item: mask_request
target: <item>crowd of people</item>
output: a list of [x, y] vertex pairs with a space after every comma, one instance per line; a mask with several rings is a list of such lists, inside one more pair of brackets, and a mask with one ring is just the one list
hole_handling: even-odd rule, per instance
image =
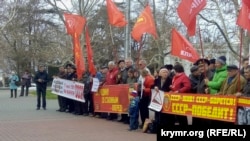
[[[147, 67], [148, 63], [144, 60], [139, 60], [137, 65], [135, 65], [132, 59], [128, 58], [124, 60], [120, 60], [116, 63], [113, 61], [109, 61], [106, 66], [101, 67], [97, 69], [97, 73], [94, 75], [87, 71], [85, 72], [81, 81], [84, 85], [84, 97], [86, 102], [84, 103], [60, 96], [58, 98], [59, 109], [56, 111], [71, 113], [75, 115], [93, 116], [94, 117], [104, 118], [108, 120], [115, 120], [129, 125], [129, 130], [135, 130], [139, 128], [142, 128], [145, 122], [149, 117], [149, 106], [151, 98], [151, 89], [174, 93], [190, 93], [218, 95], [234, 95], [238, 97], [243, 96], [250, 97], [250, 67], [248, 59], [243, 59], [241, 70], [235, 65], [227, 64], [227, 60], [225, 56], [221, 56], [210, 60], [201, 58], [194, 63], [190, 70], [185, 70], [182, 64], [178, 62], [172, 65], [172, 64], [163, 65], [159, 70], [152, 74], [150, 70]], [[131, 94], [130, 104], [128, 114], [123, 114], [119, 115], [114, 113], [100, 113], [94, 112], [93, 95], [91, 91], [92, 83], [94, 77], [99, 79], [101, 85], [109, 85], [128, 84], [132, 88], [134, 83], [138, 83], [138, 87]], [[154, 121], [155, 126], [188, 125], [188, 120], [186, 116], [155, 112]], [[48, 78], [43, 66], [40, 66], [38, 71], [35, 76], [34, 80], [38, 86], [37, 89], [38, 96], [37, 101], [37, 110], [41, 109], [40, 98], [42, 95], [42, 105], [43, 109], [46, 109], [46, 101], [45, 97], [46, 89], [46, 85]], [[68, 65], [59, 67], [59, 72], [54, 78], [58, 77], [66, 80], [77, 81], [76, 68], [73, 64], [66, 64]], [[216, 120], [212, 120], [193, 117], [192, 122], [193, 125], [235, 124]], [[10, 77], [10, 87], [16, 81], [14, 77]], [[28, 73], [25, 73], [22, 77], [23, 81], [29, 78]], [[13, 91], [16, 95], [16, 90], [11, 88], [11, 97], [13, 97]], [[190, 75], [186, 75], [185, 71], [190, 71]], [[22, 89], [21, 96], [24, 95], [23, 90]], [[26, 91], [26, 97], [28, 94], [26, 89]], [[24, 89], [26, 85], [21, 88]]]

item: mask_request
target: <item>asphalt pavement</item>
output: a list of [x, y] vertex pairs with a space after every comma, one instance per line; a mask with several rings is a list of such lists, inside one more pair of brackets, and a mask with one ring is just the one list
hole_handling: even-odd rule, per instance
[[[0, 90], [0, 141], [156, 141], [156, 135], [144, 133], [140, 130], [134, 131], [128, 131], [128, 125], [114, 121], [108, 121], [104, 119], [94, 118], [96, 117], [82, 116], [83, 115], [78, 116], [68, 113], [57, 112], [58, 106], [57, 100], [47, 100], [47, 110], [36, 110], [36, 97], [31, 95], [24, 97], [10, 98], [10, 90]], [[18, 91], [18, 97], [20, 92]]]

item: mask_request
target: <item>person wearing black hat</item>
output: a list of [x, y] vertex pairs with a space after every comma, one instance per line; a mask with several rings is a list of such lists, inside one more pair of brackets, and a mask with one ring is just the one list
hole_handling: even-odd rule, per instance
[[[125, 67], [126, 67], [125, 64], [125, 60], [119, 60], [118, 63], [119, 71], [117, 75], [116, 83], [119, 84], [125, 84], [127, 83], [128, 73]], [[128, 115], [126, 114], [121, 114], [121, 119], [117, 121], [122, 122], [127, 122], [128, 120]]]
[[199, 81], [200, 72], [199, 71], [199, 67], [195, 65], [193, 66], [192, 66], [190, 70], [191, 74], [189, 75], [189, 79], [191, 83], [191, 91], [189, 92], [193, 93], [196, 93], [197, 91], [197, 85]]
[[223, 81], [222, 85], [218, 94], [227, 95], [233, 95], [237, 93], [238, 92], [242, 91], [242, 90], [246, 83], [246, 81], [244, 77], [240, 75], [238, 67], [235, 65], [228, 65], [227, 67], [227, 71], [228, 75], [226, 79]]
[[[209, 68], [210, 62], [206, 59], [201, 58], [201, 59], [198, 60], [193, 64], [198, 66], [198, 70], [200, 74], [198, 79], [197, 88], [195, 93], [201, 94], [205, 94], [205, 89], [206, 91], [207, 87], [205, 84], [205, 78], [209, 79], [207, 80], [212, 80], [214, 74]], [[204, 119], [195, 117], [193, 117], [192, 121], [192, 125], [208, 125], [212, 122], [208, 119]]]
[[45, 111], [46, 109], [46, 93], [47, 83], [49, 79], [48, 80], [48, 75], [46, 71], [45, 72], [45, 68], [42, 64], [41, 66], [40, 64], [39, 69], [36, 73], [34, 79], [35, 84], [36, 82], [37, 94], [37, 108], [35, 109], [40, 110], [41, 104], [41, 96], [42, 98], [42, 106]]
[[215, 67], [216, 69], [215, 64], [215, 60], [217, 59], [210, 59], [209, 61], [210, 63], [209, 68], [214, 74], [215, 71]]
[[212, 80], [210, 81], [209, 79], [205, 79], [205, 84], [208, 86], [207, 93], [214, 94], [218, 93], [223, 82], [226, 79], [227, 75], [227, 69], [226, 58], [225, 56], [221, 56], [217, 58], [215, 64], [216, 68], [215, 73]]
[[205, 89], [208, 87], [205, 85], [205, 81], [204, 79], [206, 78], [211, 81], [213, 77], [214, 73], [209, 69], [210, 62], [206, 59], [202, 59], [202, 58], [198, 60], [193, 64], [196, 65], [197, 65], [199, 69], [200, 74], [199, 79], [197, 86], [197, 93], [201, 94], [205, 94]]
[[[75, 81], [77, 77], [76, 73], [76, 69], [74, 65], [70, 64], [68, 65], [67, 66], [67, 72], [66, 79], [68, 80]], [[65, 99], [66, 101], [65, 100], [68, 110], [67, 108], [67, 112], [73, 113], [74, 111], [74, 101], [71, 99], [67, 99], [69, 98]]]

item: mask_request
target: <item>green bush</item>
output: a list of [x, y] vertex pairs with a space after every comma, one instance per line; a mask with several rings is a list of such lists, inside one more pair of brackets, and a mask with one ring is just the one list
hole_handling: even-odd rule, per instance
[[[57, 95], [52, 93], [51, 94], [51, 90], [47, 90], [46, 93], [46, 99], [57, 99]], [[31, 94], [36, 96], [36, 91], [32, 91], [30, 92]]]

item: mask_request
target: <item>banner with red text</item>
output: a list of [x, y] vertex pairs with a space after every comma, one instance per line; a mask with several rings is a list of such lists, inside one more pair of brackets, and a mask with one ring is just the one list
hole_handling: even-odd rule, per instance
[[84, 84], [78, 82], [66, 80], [58, 78], [55, 78], [52, 83], [51, 90], [53, 94], [59, 95], [70, 99], [75, 100], [82, 102], [85, 102], [84, 95], [83, 97]]
[[99, 92], [94, 93], [94, 104], [95, 112], [99, 112], [114, 113], [126, 113], [128, 112], [129, 100], [129, 94], [130, 92], [129, 85], [123, 84], [125, 85], [110, 85], [99, 87], [101, 88], [97, 91]]
[[237, 97], [233, 96], [215, 96], [199, 94], [187, 94], [181, 93], [175, 94], [165, 93], [164, 100], [163, 108], [162, 111], [163, 113], [167, 113], [181, 115], [186, 115], [194, 117], [224, 121], [231, 122], [235, 122], [236, 118]]

